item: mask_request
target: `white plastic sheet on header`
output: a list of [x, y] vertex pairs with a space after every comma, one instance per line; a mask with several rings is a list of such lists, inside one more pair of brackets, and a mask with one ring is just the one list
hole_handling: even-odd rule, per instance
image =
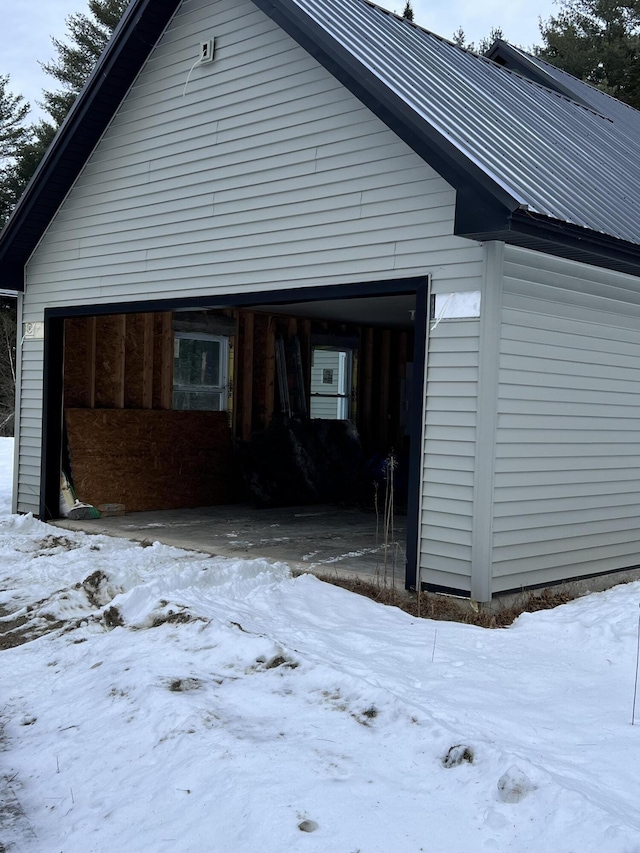
[[457, 292], [436, 294], [434, 315], [432, 319], [431, 332], [435, 329], [440, 322], [444, 320], [471, 319], [478, 318], [480, 314], [481, 291]]

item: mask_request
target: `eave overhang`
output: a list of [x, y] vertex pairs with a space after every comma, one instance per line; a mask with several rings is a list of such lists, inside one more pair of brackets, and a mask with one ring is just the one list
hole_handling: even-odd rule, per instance
[[455, 233], [460, 236], [479, 241], [494, 240], [586, 264], [640, 277], [640, 246], [635, 244], [568, 223], [537, 214], [524, 209], [513, 211], [501, 219], [499, 210], [494, 207], [483, 205], [483, 200], [471, 200], [462, 192], [457, 199]]

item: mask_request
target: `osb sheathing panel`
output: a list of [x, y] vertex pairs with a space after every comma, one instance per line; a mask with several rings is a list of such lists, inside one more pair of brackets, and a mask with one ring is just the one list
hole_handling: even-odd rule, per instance
[[95, 403], [98, 408], [111, 408], [117, 406], [118, 388], [120, 377], [117, 367], [122, 318], [116, 315], [109, 315], [96, 317]]
[[[172, 342], [163, 331], [163, 314], [130, 314], [125, 317], [116, 315], [66, 319], [65, 324], [64, 392], [65, 406], [72, 408], [172, 408], [162, 396], [163, 389], [171, 388], [171, 370]], [[89, 346], [90, 336], [95, 327], [95, 350]], [[149, 349], [145, 354], [146, 336], [150, 336]], [[165, 319], [165, 325], [170, 326], [170, 319]]]
[[87, 383], [87, 319], [83, 317], [65, 320], [64, 388], [65, 398], [65, 405], [75, 407], [89, 405]]
[[97, 409], [69, 409], [65, 411], [73, 483], [79, 498], [94, 505], [105, 503], [123, 503], [127, 511], [145, 511], [225, 504], [235, 500], [231, 442], [226, 412], [208, 412]]
[[128, 409], [143, 408], [143, 374], [144, 352], [144, 314], [133, 314], [126, 317], [125, 357], [126, 377], [124, 392], [124, 407]]

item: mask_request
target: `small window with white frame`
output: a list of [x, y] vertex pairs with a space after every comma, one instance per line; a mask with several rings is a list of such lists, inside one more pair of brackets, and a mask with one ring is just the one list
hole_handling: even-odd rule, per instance
[[228, 338], [195, 332], [174, 332], [174, 343], [173, 408], [179, 410], [226, 411], [227, 378], [228, 374]]
[[311, 385], [311, 395], [310, 414], [312, 418], [319, 418], [335, 420], [348, 420], [350, 415], [352, 356], [351, 350], [317, 346], [312, 348]]

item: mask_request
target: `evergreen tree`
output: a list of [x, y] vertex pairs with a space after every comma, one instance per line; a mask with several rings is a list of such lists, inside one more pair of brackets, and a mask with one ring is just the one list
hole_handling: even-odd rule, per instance
[[502, 29], [499, 27], [493, 27], [490, 31], [488, 36], [486, 36], [480, 40], [477, 51], [480, 54], [486, 54], [492, 46], [496, 40], [505, 38]]
[[24, 123], [30, 107], [21, 95], [14, 95], [9, 90], [9, 75], [0, 75], [0, 164], [15, 157], [18, 150], [28, 137], [28, 132]]
[[461, 48], [466, 49], [473, 49], [473, 43], [467, 42], [466, 35], [461, 25], [453, 34], [452, 40], [455, 45]]
[[[30, 131], [24, 123], [30, 107], [21, 95], [14, 95], [9, 90], [9, 75], [0, 75], [0, 231], [16, 199], [7, 190], [7, 185], [22, 149], [30, 140]], [[13, 436], [15, 399], [16, 357], [16, 300], [8, 297], [1, 297], [0, 302], [0, 436]]]
[[492, 28], [489, 34], [480, 40], [477, 47], [474, 42], [467, 42], [465, 33], [461, 25], [453, 34], [453, 43], [462, 48], [468, 50], [473, 51], [479, 54], [485, 54], [497, 39], [504, 39], [502, 28], [498, 27]]
[[31, 141], [34, 132], [25, 125], [25, 120], [29, 110], [29, 106], [21, 95], [14, 95], [9, 90], [9, 75], [0, 75], [0, 230], [4, 224], [19, 195], [11, 187], [15, 171], [23, 150]]
[[403, 18], [408, 20], [412, 22], [414, 21], [414, 12], [410, 0], [407, 0], [402, 15]]
[[60, 125], [91, 72], [130, 1], [128, 0], [88, 0], [89, 14], [77, 13], [68, 17], [66, 21], [68, 34], [67, 42], [53, 38], [52, 41], [57, 53], [57, 58], [48, 63], [42, 63], [43, 70], [63, 85], [61, 89], [44, 92], [42, 105], [53, 119], [56, 126]]
[[0, 301], [0, 436], [12, 436], [14, 431], [15, 392], [16, 384], [16, 352], [17, 336], [16, 313], [16, 298], [2, 297]]
[[617, 0], [561, 0], [561, 12], [540, 23], [543, 45], [535, 51], [538, 57], [640, 109], [640, 0], [621, 2]]
[[44, 120], [28, 128], [28, 137], [22, 142], [14, 158], [5, 169], [0, 170], [0, 231], [29, 181], [35, 172], [44, 154], [55, 134], [55, 128]]

